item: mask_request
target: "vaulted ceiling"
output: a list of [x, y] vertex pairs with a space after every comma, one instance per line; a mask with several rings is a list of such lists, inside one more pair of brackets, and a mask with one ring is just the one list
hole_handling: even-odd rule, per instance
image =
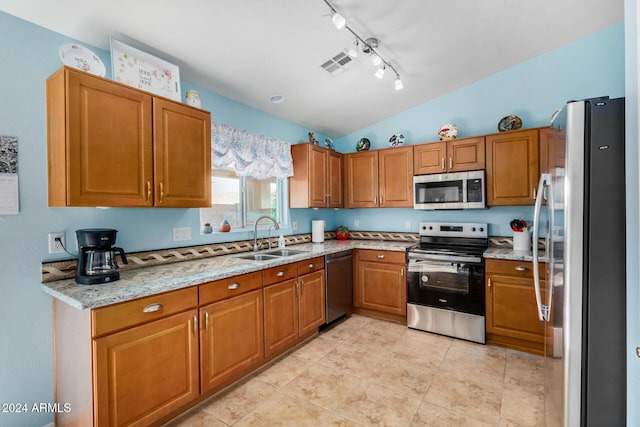
[[[94, 46], [108, 50], [110, 36], [176, 64], [180, 67], [181, 78], [242, 103], [335, 138], [381, 120], [583, 37], [623, 21], [623, 0], [547, 0], [525, 1], [503, 0], [400, 0], [330, 0], [335, 9], [346, 18], [348, 26], [363, 38], [376, 37], [379, 41], [378, 51], [400, 74], [405, 89], [394, 90], [395, 76], [389, 70], [382, 79], [374, 77], [376, 68], [362, 51], [338, 73], [330, 73], [320, 66], [353, 44], [354, 36], [346, 30], [337, 30], [328, 14], [330, 10], [323, 0], [235, 0], [190, 0], [182, 1], [150, 0], [93, 2], [84, 0], [1, 0], [0, 10]], [[284, 95], [285, 101], [276, 105], [268, 100], [273, 95]]]

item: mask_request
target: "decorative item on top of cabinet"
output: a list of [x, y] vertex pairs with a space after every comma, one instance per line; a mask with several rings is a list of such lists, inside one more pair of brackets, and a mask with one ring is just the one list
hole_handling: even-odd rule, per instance
[[442, 126], [441, 127], [438, 133], [440, 140], [450, 140], [456, 138], [456, 137], [458, 133], [458, 128], [455, 124], [451, 123], [447, 123]]
[[499, 122], [497, 127], [499, 132], [503, 132], [520, 129], [522, 126], [522, 120], [518, 116], [514, 115], [509, 115], [502, 118]]
[[406, 284], [406, 254], [402, 252], [357, 249], [355, 259], [354, 304], [356, 313], [365, 314], [402, 322], [406, 323], [406, 307], [407, 303]]
[[413, 207], [413, 173], [412, 169], [413, 159], [413, 146], [399, 147], [345, 154], [345, 177], [345, 207], [352, 208], [377, 207]]
[[420, 175], [437, 173], [454, 172], [477, 170], [481, 170], [485, 168], [485, 137], [471, 137], [446, 141], [418, 144], [413, 146], [414, 152], [414, 175]]
[[[534, 288], [532, 263], [528, 261], [514, 261], [508, 260], [486, 259], [486, 272], [485, 276], [486, 284], [486, 324], [487, 344], [494, 344], [518, 350], [542, 355], [544, 351], [544, 323], [538, 319], [537, 309]], [[546, 268], [541, 266], [540, 271], [542, 294], [542, 300], [546, 302]]]
[[539, 130], [537, 129], [518, 130], [485, 136], [486, 145], [487, 206], [512, 205], [533, 205], [535, 201], [539, 175]]
[[47, 112], [48, 182], [49, 206], [172, 207], [211, 207], [211, 156], [210, 113], [176, 102], [156, 97], [139, 90], [64, 66], [47, 80]]
[[289, 178], [289, 204], [291, 208], [338, 208], [343, 206], [343, 155], [334, 151], [308, 143], [291, 145], [291, 150], [293, 162], [294, 175]]
[[314, 145], [319, 145], [319, 141], [314, 132], [310, 132], [308, 133], [309, 141], [310, 143]]
[[370, 149], [370, 144], [371, 146], [370, 140], [367, 138], [361, 138], [361, 139], [357, 141], [356, 147], [357, 151], [366, 151]]
[[334, 151], [335, 151], [335, 147], [332, 140], [330, 138], [326, 138], [325, 140], [325, 144], [328, 149]]
[[391, 136], [389, 140], [389, 144], [391, 147], [395, 147], [403, 145], [405, 142], [405, 137], [404, 135], [400, 133], [396, 133]]

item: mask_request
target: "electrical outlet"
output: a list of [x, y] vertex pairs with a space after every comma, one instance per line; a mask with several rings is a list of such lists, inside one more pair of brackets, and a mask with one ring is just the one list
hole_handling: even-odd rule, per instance
[[66, 247], [65, 236], [64, 232], [50, 232], [48, 235], [48, 248], [49, 254], [65, 253], [64, 247]]
[[405, 228], [406, 230], [410, 230], [411, 228], [411, 221], [405, 221]]
[[359, 228], [359, 221], [358, 219], [354, 219], [354, 221], [353, 226], [357, 228], [358, 226]]
[[183, 241], [188, 241], [192, 239], [191, 228], [192, 227], [179, 227], [177, 228], [173, 228], [173, 240], [174, 242]]
[[298, 223], [297, 221], [293, 221], [292, 224], [292, 230], [295, 231], [298, 229]]

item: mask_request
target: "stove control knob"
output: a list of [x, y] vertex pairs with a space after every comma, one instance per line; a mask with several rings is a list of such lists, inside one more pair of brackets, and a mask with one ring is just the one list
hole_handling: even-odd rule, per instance
[[429, 226], [429, 230], [433, 230], [433, 227], [431, 226]]
[[480, 232], [484, 232], [484, 228], [482, 226], [479, 230]]
[[471, 229], [472, 232], [475, 232], [476, 230], [475, 226], [474, 228], [473, 226]]
[[429, 279], [428, 276], [424, 275], [421, 278], [422, 282], [426, 282], [424, 283], [428, 282]]

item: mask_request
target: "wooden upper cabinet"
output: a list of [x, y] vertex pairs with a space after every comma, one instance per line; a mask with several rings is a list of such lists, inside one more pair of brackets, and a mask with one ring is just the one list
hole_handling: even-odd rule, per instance
[[378, 207], [378, 151], [363, 151], [355, 153], [349, 153], [344, 156], [345, 160], [345, 207], [350, 208]]
[[376, 207], [413, 207], [412, 185], [413, 177], [413, 147], [397, 147], [387, 149], [352, 153], [345, 155], [346, 162], [345, 207], [353, 208]]
[[418, 175], [438, 173], [453, 172], [475, 170], [480, 170], [485, 168], [485, 137], [473, 137], [439, 142], [421, 144], [413, 146], [414, 152], [414, 174]]
[[413, 175], [412, 171], [413, 161], [413, 147], [396, 147], [379, 151], [379, 207], [413, 207]]
[[159, 206], [172, 207], [205, 207], [211, 205], [210, 130], [210, 113], [183, 104], [155, 97], [148, 93], [64, 66], [47, 80], [47, 125], [49, 206], [96, 206], [129, 207]]
[[487, 206], [508, 205], [534, 205], [539, 175], [539, 162], [538, 129], [512, 131], [486, 136], [486, 154]]
[[208, 112], [170, 101], [154, 97], [153, 103], [154, 113], [154, 162], [155, 166], [154, 187], [154, 206], [163, 207], [211, 207], [211, 127], [210, 116]]
[[308, 143], [295, 144], [291, 147], [294, 171], [294, 175], [289, 178], [289, 196], [291, 208], [309, 208], [342, 207], [342, 155], [322, 147]]
[[62, 68], [47, 80], [47, 121], [49, 206], [151, 206], [153, 202], [150, 197], [153, 176], [152, 119], [152, 96], [73, 69]]

